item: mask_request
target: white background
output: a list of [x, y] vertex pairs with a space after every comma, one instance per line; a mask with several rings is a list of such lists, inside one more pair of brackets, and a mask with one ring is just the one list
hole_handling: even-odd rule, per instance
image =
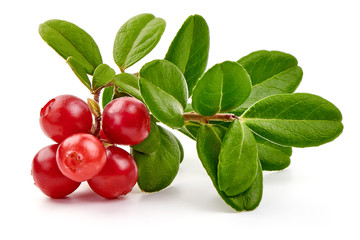
[[[0, 2], [1, 119], [1, 139], [0, 185], [1, 195], [0, 215], [1, 221], [0, 239], [110, 239], [154, 239], [208, 238], [277, 239], [359, 239], [360, 189], [359, 125], [360, 49], [360, 9], [356, 1], [194, 1], [89, 1], [14, 1]], [[304, 72], [303, 80], [297, 92], [307, 92], [319, 95], [334, 103], [343, 113], [344, 133], [333, 142], [316, 148], [294, 149], [291, 166], [283, 172], [264, 173], [264, 194], [260, 206], [254, 211], [237, 213], [227, 206], [217, 194], [198, 159], [194, 142], [175, 132], [185, 147], [185, 157], [177, 177], [170, 187], [158, 193], [149, 194], [143, 193], [137, 187], [125, 197], [110, 201], [102, 199], [91, 192], [86, 183], [77, 191], [64, 200], [50, 200], [34, 186], [30, 171], [32, 158], [38, 150], [52, 142], [43, 135], [38, 123], [40, 109], [49, 99], [61, 94], [73, 94], [85, 99], [91, 96], [77, 79], [63, 59], [54, 52], [38, 35], [38, 25], [46, 20], [55, 18], [67, 20], [76, 24], [91, 34], [100, 47], [104, 62], [117, 69], [112, 58], [113, 41], [118, 29], [128, 18], [147, 11], [167, 20], [167, 28], [158, 46], [144, 59], [128, 70], [136, 73], [144, 63], [157, 58], [163, 58], [173, 38], [183, 22], [189, 15], [197, 13], [205, 18], [210, 28], [211, 43], [208, 67], [226, 60], [235, 60], [255, 50], [278, 50], [294, 54]]]

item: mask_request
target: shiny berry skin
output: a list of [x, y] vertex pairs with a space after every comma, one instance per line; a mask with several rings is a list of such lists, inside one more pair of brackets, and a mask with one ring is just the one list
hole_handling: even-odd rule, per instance
[[109, 199], [115, 198], [125, 194], [129, 193], [137, 182], [138, 174], [137, 166], [133, 158], [129, 153], [122, 149], [118, 147], [113, 146], [109, 146], [106, 150], [107, 156], [107, 162], [105, 166], [101, 172], [96, 176], [88, 181], [89, 185], [94, 192], [103, 197]]
[[90, 179], [96, 175], [99, 174], [105, 165], [106, 161], [106, 151], [101, 141], [91, 134], [79, 133], [71, 136], [65, 139], [60, 145], [57, 151], [56, 156], [57, 163], [61, 172], [66, 176], [71, 179], [75, 181], [80, 182]]
[[100, 139], [107, 141], [111, 141], [105, 134], [102, 128], [101, 127], [100, 134]]
[[92, 125], [92, 115], [90, 110], [87, 104], [81, 99], [71, 95], [61, 95], [52, 99], [41, 109], [40, 114], [40, 125], [43, 131], [47, 136], [55, 141], [55, 142], [60, 143], [66, 138], [71, 135], [77, 133], [90, 133]]
[[134, 145], [138, 144], [144, 140], [148, 135], [150, 131], [150, 116], [148, 111], [145, 105], [140, 101], [134, 98], [130, 97], [122, 97], [114, 100], [107, 104], [103, 112], [102, 124], [103, 130], [105, 134], [112, 142], [123, 145]]
[[31, 171], [35, 184], [43, 193], [52, 198], [62, 198], [68, 195], [74, 191], [79, 187], [80, 183], [72, 180], [63, 175], [60, 171], [57, 164], [56, 159], [56, 152], [59, 145], [55, 144], [43, 148], [36, 154], [33, 160], [32, 165], [32, 169]]

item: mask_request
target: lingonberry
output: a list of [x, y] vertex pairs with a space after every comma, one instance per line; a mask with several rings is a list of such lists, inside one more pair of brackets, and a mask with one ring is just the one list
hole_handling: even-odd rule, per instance
[[87, 104], [81, 99], [71, 95], [61, 95], [52, 99], [41, 109], [40, 114], [40, 125], [42, 129], [45, 134], [56, 142], [61, 143], [64, 139], [73, 134], [78, 133], [90, 133], [92, 125], [92, 115], [90, 110]]
[[80, 183], [72, 180], [63, 175], [59, 169], [56, 160], [56, 152], [59, 145], [55, 144], [43, 148], [36, 154], [34, 158], [32, 163], [32, 167], [31, 171], [35, 184], [43, 193], [52, 198], [63, 198], [77, 189]]
[[122, 97], [114, 100], [107, 104], [103, 112], [102, 126], [105, 134], [111, 141], [118, 144], [127, 145], [134, 145], [138, 144], [144, 140], [148, 135], [150, 131], [150, 116], [148, 111], [145, 105], [140, 101], [134, 98], [130, 97]]
[[103, 197], [110, 199], [118, 197], [125, 194], [129, 193], [137, 182], [138, 174], [137, 166], [133, 158], [129, 153], [122, 149], [118, 147], [113, 146], [109, 146], [106, 150], [107, 157], [107, 161], [102, 171], [96, 176], [88, 181], [89, 186], [93, 189], [94, 192]]
[[107, 141], [111, 141], [105, 134], [102, 128], [101, 127], [100, 134], [100, 139]]
[[101, 141], [94, 136], [90, 134], [83, 133], [79, 133], [70, 136], [63, 141], [60, 145], [57, 151], [56, 157], [57, 163], [61, 172], [66, 176], [71, 179], [75, 181], [80, 182], [90, 179], [99, 173], [103, 168], [106, 162], [106, 151]]

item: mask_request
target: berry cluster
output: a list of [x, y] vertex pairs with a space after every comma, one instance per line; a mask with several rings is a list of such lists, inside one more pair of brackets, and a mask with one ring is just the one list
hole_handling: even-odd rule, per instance
[[110, 102], [103, 110], [100, 134], [94, 131], [92, 112], [89, 107], [83, 100], [71, 95], [61, 95], [51, 100], [40, 110], [40, 125], [44, 133], [57, 143], [43, 148], [35, 156], [32, 163], [32, 173], [36, 186], [45, 194], [53, 198], [62, 198], [76, 190], [82, 182], [87, 181], [93, 191], [104, 198], [115, 198], [129, 193], [137, 182], [138, 172], [136, 163], [131, 155], [116, 145], [136, 145], [143, 141], [148, 135], [150, 131], [150, 115], [145, 105], [140, 101], [131, 97], [121, 97]]

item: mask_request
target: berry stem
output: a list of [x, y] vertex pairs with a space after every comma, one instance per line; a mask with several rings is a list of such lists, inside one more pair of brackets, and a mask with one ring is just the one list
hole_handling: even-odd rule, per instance
[[212, 120], [215, 121], [231, 122], [235, 119], [240, 119], [235, 114], [227, 113], [218, 113], [214, 115], [210, 116], [203, 116], [198, 114], [194, 112], [188, 112], [183, 114], [185, 123], [187, 121], [194, 121], [204, 123], [210, 123], [208, 122]]
[[[95, 121], [93, 127], [93, 131], [92, 133], [95, 137], [100, 138], [101, 122], [101, 113], [100, 108], [96, 117], [95, 115]], [[101, 90], [104, 88], [99, 88], [101, 89], [96, 90], [93, 95], [94, 95], [94, 100], [98, 105], [99, 103], [100, 96]]]

